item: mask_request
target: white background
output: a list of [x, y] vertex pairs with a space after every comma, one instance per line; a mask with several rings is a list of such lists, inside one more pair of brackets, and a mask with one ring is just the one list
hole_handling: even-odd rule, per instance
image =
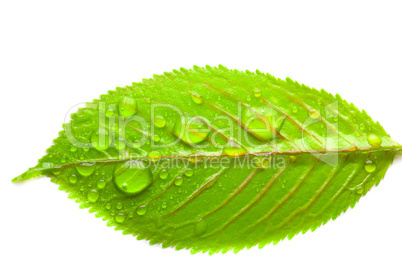
[[355, 208], [317, 230], [260, 250], [256, 248], [236, 254], [230, 253], [211, 256], [204, 254], [191, 255], [187, 250], [177, 251], [154, 246], [106, 227], [104, 222], [83, 210], [45, 177], [15, 185], [10, 180], [35, 164], [58, 134], [65, 115], [72, 106], [98, 97], [110, 89], [182, 67], [186, 67], [222, 64], [230, 68], [260, 70], [282, 78], [290, 77], [302, 83], [340, 95], [378, 120], [396, 141], [402, 142], [401, 102], [402, 56], [402, 6], [396, 1], [335, 1], [331, 4], [323, 1], [282, 1], [278, 4], [266, 1], [96, 1], [0, 1], [0, 64], [1, 114], [0, 243], [0, 267], [211, 267], [215, 266], [246, 267], [401, 267], [402, 215], [402, 161], [400, 156], [389, 170], [384, 181], [359, 202]]

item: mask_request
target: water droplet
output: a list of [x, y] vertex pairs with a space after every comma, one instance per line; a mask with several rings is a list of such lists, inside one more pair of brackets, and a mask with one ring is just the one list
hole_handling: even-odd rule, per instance
[[258, 139], [262, 140], [267, 141], [271, 140], [275, 138], [277, 133], [281, 129], [285, 119], [285, 117], [281, 115], [275, 110], [268, 107], [261, 108], [259, 107], [252, 109], [248, 109], [243, 113], [242, 118], [242, 122], [251, 134]]
[[96, 202], [98, 200], [99, 196], [99, 192], [97, 190], [93, 189], [87, 194], [88, 201], [94, 203], [92, 202]]
[[168, 176], [168, 171], [164, 169], [161, 171], [160, 170], [159, 177], [162, 179], [166, 179]]
[[376, 164], [374, 163], [370, 160], [369, 160], [365, 163], [364, 167], [367, 172], [370, 173], [374, 172], [376, 169]]
[[109, 209], [107, 210], [111, 209], [111, 204], [109, 203], [107, 203], [105, 207], [107, 208], [105, 209]]
[[158, 151], [153, 151], [148, 153], [148, 157], [152, 160], [157, 160], [161, 157], [161, 153]]
[[201, 104], [203, 103], [203, 99], [202, 98], [198, 93], [190, 91], [189, 94], [190, 92], [191, 97], [193, 102], [197, 104]]
[[177, 177], [179, 178], [176, 178], [175, 182], [174, 182], [176, 186], [181, 186], [183, 182], [183, 178], [181, 177]]
[[108, 149], [111, 143], [110, 137], [107, 131], [106, 130], [101, 128], [101, 129], [98, 130], [93, 132], [91, 136], [91, 143], [93, 147], [100, 151], [103, 151]]
[[161, 138], [160, 137], [160, 136], [156, 134], [152, 136], [152, 138], [155, 142], [159, 142]]
[[254, 92], [254, 96], [256, 97], [260, 97], [261, 95], [261, 93], [259, 89], [255, 89]]
[[312, 109], [311, 111], [310, 109], [310, 113], [309, 116], [314, 119], [317, 119], [321, 117], [321, 114], [319, 110], [316, 110]]
[[125, 97], [119, 104], [119, 114], [125, 118], [127, 118], [137, 113], [137, 105], [136, 101], [132, 98], [128, 97]]
[[174, 135], [181, 139], [183, 141], [188, 144], [197, 144], [202, 142], [206, 140], [210, 132], [210, 128], [203, 123], [200, 119], [193, 117], [194, 118], [187, 117], [183, 117], [178, 119], [175, 124], [173, 130]]
[[225, 147], [224, 146], [223, 153], [229, 156], [238, 156], [245, 155], [246, 153], [246, 151], [242, 148], [236, 145], [234, 145]]
[[296, 114], [298, 112], [298, 108], [297, 107], [293, 107], [292, 109], [292, 113]]
[[97, 187], [100, 189], [102, 189], [106, 186], [106, 182], [103, 180], [99, 180], [97, 183]]
[[125, 218], [125, 215], [122, 213], [120, 213], [116, 215], [115, 218], [116, 222], [120, 223], [124, 222]]
[[247, 95], [246, 99], [249, 103], [251, 100], [251, 96], [249, 95]]
[[79, 174], [80, 174], [85, 177], [90, 176], [94, 171], [96, 166], [95, 163], [82, 163], [78, 165], [77, 164], [76, 168]]
[[194, 232], [195, 234], [196, 235], [198, 236], [201, 235], [207, 231], [207, 226], [208, 228], [207, 222], [205, 220], [201, 220], [199, 221], [195, 224]]
[[167, 122], [165, 118], [161, 115], [157, 115], [155, 118], [154, 122], [155, 126], [161, 128], [165, 126]]
[[375, 134], [371, 133], [372, 134], [369, 134], [367, 138], [368, 142], [371, 146], [375, 148], [380, 147], [382, 143], [382, 139]]
[[77, 176], [74, 174], [72, 174], [69, 178], [69, 182], [73, 184], [75, 184], [78, 180]]
[[111, 104], [110, 106], [109, 104], [107, 111], [106, 109], [105, 115], [106, 117], [110, 117], [114, 115], [115, 107], [115, 105]]
[[163, 210], [164, 209], [167, 208], [167, 204], [164, 202], [162, 205]]
[[115, 209], [121, 210], [123, 208], [123, 204], [121, 203], [117, 203], [115, 207], [117, 208]]
[[118, 138], [117, 140], [116, 138], [114, 145], [117, 150], [124, 150], [126, 146], [126, 145], [125, 141], [120, 138]]
[[364, 187], [359, 187], [358, 189], [357, 187], [356, 193], [360, 195], [363, 194], [364, 190]]
[[187, 169], [184, 174], [188, 177], [191, 177], [194, 173], [195, 172], [191, 169]]
[[78, 148], [76, 146], [72, 145], [70, 148], [71, 153], [72, 152], [76, 152]]
[[359, 127], [359, 128], [361, 131], [365, 130], [365, 126], [362, 122]]
[[139, 216], [145, 215], [147, 211], [147, 207], [144, 205], [140, 205], [142, 206], [137, 207], [136, 211], [137, 215], [141, 215]]
[[130, 161], [116, 166], [114, 173], [114, 181], [116, 185], [119, 189], [125, 193], [130, 194], [136, 194], [141, 192], [147, 188], [151, 184], [153, 180], [152, 174], [150, 168], [145, 166], [143, 162], [139, 161]]

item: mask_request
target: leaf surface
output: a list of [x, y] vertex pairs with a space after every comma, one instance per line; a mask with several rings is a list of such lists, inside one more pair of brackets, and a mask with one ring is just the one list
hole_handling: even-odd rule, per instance
[[137, 239], [148, 239], [151, 244], [162, 243], [164, 247], [191, 248], [193, 252], [203, 251], [216, 252], [241, 249], [257, 245], [262, 246], [319, 227], [356, 204], [358, 200], [383, 178], [387, 169], [401, 148], [385, 131], [366, 114], [337, 96], [302, 85], [289, 79], [281, 80], [260, 72], [230, 70], [223, 66], [202, 68], [195, 66], [191, 71], [184, 68], [112, 91], [73, 114], [54, 144], [36, 166], [13, 180], [20, 181], [43, 175], [48, 176], [81, 205], [125, 234], [138, 235]]

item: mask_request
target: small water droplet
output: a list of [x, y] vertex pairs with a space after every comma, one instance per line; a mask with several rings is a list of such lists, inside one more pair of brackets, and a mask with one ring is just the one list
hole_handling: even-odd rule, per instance
[[198, 93], [191, 91], [189, 92], [191, 96], [193, 102], [197, 104], [201, 104], [203, 103], [203, 99], [202, 98]]
[[119, 104], [119, 114], [125, 118], [127, 118], [137, 113], [137, 105], [136, 101], [132, 98], [128, 97], [125, 97]]
[[116, 149], [120, 151], [120, 150], [124, 150], [126, 146], [126, 144], [124, 140], [120, 138], [118, 138], [117, 140], [116, 138], [114, 145]]
[[175, 182], [174, 182], [176, 186], [181, 186], [183, 182], [183, 178], [181, 177], [177, 177], [179, 178], [176, 178]]
[[164, 209], [167, 208], [167, 204], [164, 202], [162, 205], [163, 210]]
[[370, 160], [369, 160], [365, 163], [364, 167], [367, 172], [370, 173], [374, 172], [376, 169], [376, 164], [374, 163]]
[[98, 130], [93, 132], [91, 136], [91, 143], [93, 147], [100, 151], [104, 151], [108, 149], [111, 143], [110, 137], [107, 131], [106, 130], [101, 128], [101, 129]]
[[147, 188], [151, 184], [153, 180], [152, 172], [151, 172], [150, 168], [146, 167], [143, 162], [139, 161], [129, 161], [120, 165], [116, 166], [114, 173], [114, 181], [116, 185], [119, 189], [125, 193], [130, 194], [136, 194], [141, 192]]
[[372, 147], [376, 148], [381, 147], [382, 141], [382, 139], [375, 134], [371, 133], [372, 134], [369, 134], [367, 138], [368, 142]]
[[76, 146], [72, 145], [70, 148], [71, 153], [72, 152], [76, 152], [78, 148]]
[[249, 95], [247, 95], [246, 99], [249, 103], [251, 100], [251, 96]]
[[99, 193], [96, 189], [92, 189], [87, 195], [88, 201], [94, 203], [92, 202], [96, 202], [97, 201], [99, 197]]
[[107, 210], [111, 209], [111, 204], [109, 203], [107, 203], [105, 207], [106, 207]]
[[161, 157], [161, 153], [158, 151], [153, 151], [148, 153], [148, 157], [152, 160], [157, 160]]
[[123, 204], [121, 203], [117, 203], [115, 207], [117, 208], [115, 209], [121, 210], [123, 208]]
[[297, 107], [293, 107], [292, 109], [292, 113], [296, 114], [298, 112], [298, 108]]
[[184, 174], [188, 177], [191, 177], [194, 173], [195, 172], [191, 169], [187, 169]]
[[246, 153], [246, 151], [242, 148], [236, 145], [231, 145], [223, 148], [223, 153], [229, 156], [238, 156], [245, 155]]
[[80, 174], [85, 177], [90, 176], [94, 171], [96, 166], [95, 163], [82, 163], [78, 165], [77, 164], [76, 168], [79, 174]]
[[178, 119], [175, 124], [173, 130], [174, 135], [181, 139], [183, 141], [188, 144], [197, 144], [202, 142], [206, 140], [210, 132], [210, 128], [203, 123], [200, 119], [193, 117], [194, 118], [187, 117], [183, 117]]
[[106, 186], [106, 182], [103, 180], [99, 180], [97, 183], [97, 187], [100, 189], [102, 189]]
[[160, 137], [160, 136], [156, 134], [152, 136], [152, 138], [155, 142], [159, 142], [161, 138]]
[[316, 110], [312, 109], [311, 111], [310, 109], [310, 113], [309, 116], [314, 119], [317, 119], [321, 117], [321, 114], [319, 110]]
[[141, 216], [146, 214], [147, 210], [147, 207], [144, 205], [140, 205], [142, 206], [137, 207], [136, 212], [136, 214]]
[[363, 194], [364, 190], [364, 187], [359, 187], [358, 189], [357, 187], [356, 193], [360, 195]]
[[199, 236], [200, 235], [204, 234], [207, 230], [207, 228], [208, 226], [206, 221], [204, 220], [199, 220], [195, 225], [194, 231], [195, 235]]
[[285, 120], [285, 117], [280, 114], [275, 110], [268, 107], [260, 108], [262, 107], [258, 107], [253, 109], [247, 109], [242, 115], [242, 122], [249, 132], [255, 137], [260, 140], [268, 141], [274, 139], [279, 131], [280, 131]]
[[254, 96], [256, 97], [260, 97], [261, 95], [261, 91], [259, 89], [255, 89], [254, 92]]
[[116, 222], [120, 223], [124, 222], [125, 218], [125, 215], [122, 213], [120, 213], [116, 215], [115, 218]]
[[161, 171], [160, 170], [159, 177], [162, 179], [166, 179], [168, 176], [168, 171], [164, 169]]
[[361, 131], [365, 130], [365, 126], [362, 122], [359, 127], [359, 128]]
[[69, 182], [73, 184], [75, 184], [78, 180], [77, 176], [74, 174], [72, 174], [69, 178]]
[[156, 127], [161, 128], [165, 126], [167, 122], [165, 118], [161, 115], [157, 115], [155, 118], [154, 123]]

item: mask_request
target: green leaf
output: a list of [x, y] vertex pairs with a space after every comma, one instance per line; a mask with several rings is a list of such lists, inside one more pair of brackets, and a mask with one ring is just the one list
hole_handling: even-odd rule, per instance
[[151, 244], [162, 243], [164, 247], [191, 248], [192, 252], [207, 251], [215, 253], [278, 242], [286, 237], [291, 238], [298, 233], [314, 230], [353, 206], [375, 185], [379, 183], [401, 146], [392, 140], [379, 123], [375, 123], [364, 111], [360, 112], [355, 106], [322, 90], [318, 91], [288, 79], [284, 81], [260, 72], [230, 70], [223, 66], [202, 68], [195, 66], [193, 70], [181, 69], [112, 91], [73, 114], [70, 121], [38, 164], [13, 180], [20, 181], [44, 175], [49, 177], [82, 206], [125, 234], [138, 235], [137, 239], [147, 239]]

